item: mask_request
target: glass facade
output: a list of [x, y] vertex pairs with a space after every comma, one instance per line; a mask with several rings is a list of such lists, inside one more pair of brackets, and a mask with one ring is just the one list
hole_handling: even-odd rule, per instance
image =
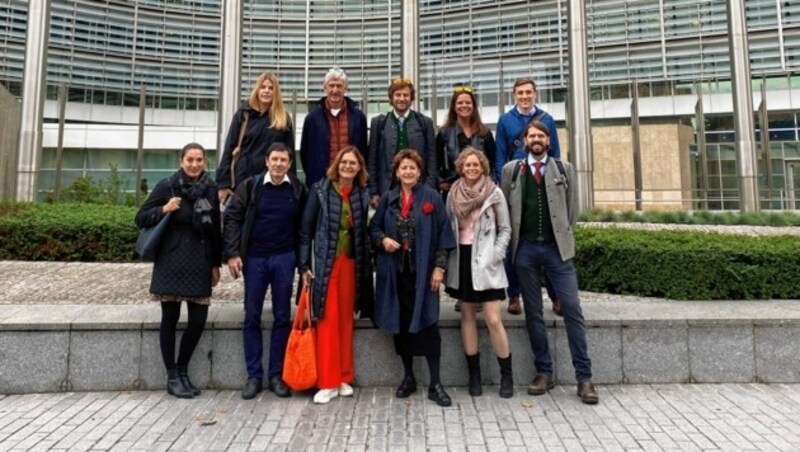
[[[138, 107], [140, 87], [147, 88], [146, 106], [163, 110], [213, 112], [218, 111], [222, 0], [52, 0], [47, 71], [47, 98], [54, 101], [59, 83], [68, 85], [68, 102], [89, 105]], [[510, 88], [517, 77], [533, 75], [539, 86], [539, 101], [562, 113], [569, 80], [566, 0], [419, 0], [419, 96], [424, 110], [446, 108], [450, 87], [461, 82], [475, 87], [481, 106], [512, 105]], [[385, 110], [387, 81], [401, 72], [401, 0], [279, 0], [273, 1], [243, 0], [241, 98], [246, 98], [258, 74], [267, 69], [278, 73], [287, 103], [296, 95], [300, 114], [322, 96], [322, 78], [329, 67], [340, 66], [349, 74], [350, 97], [358, 101], [368, 96], [367, 114]], [[631, 99], [635, 87], [641, 99], [696, 95], [698, 89], [726, 100], [731, 94], [726, 1], [717, 0], [585, 0], [591, 100], [601, 102]], [[800, 1], [745, 0], [754, 93], [765, 83], [769, 91], [800, 91]], [[0, 81], [13, 95], [21, 95], [27, 12], [26, 0], [0, 0]], [[721, 188], [736, 190], [734, 156], [733, 119], [730, 111], [706, 113], [706, 139]], [[800, 138], [797, 113], [793, 108], [771, 106], [769, 139], [781, 152], [772, 152], [772, 159], [790, 158]], [[118, 162], [122, 172], [131, 164], [128, 150], [101, 150], [106, 159], [88, 157], [92, 150], [71, 149], [84, 157], [76, 171], [107, 171], [109, 163]], [[641, 108], [642, 117], [693, 121], [694, 115]], [[158, 170], [164, 150], [148, 150], [154, 156], [145, 158], [149, 169]], [[42, 181], [51, 167], [45, 149]], [[627, 119], [598, 114], [594, 121]]]

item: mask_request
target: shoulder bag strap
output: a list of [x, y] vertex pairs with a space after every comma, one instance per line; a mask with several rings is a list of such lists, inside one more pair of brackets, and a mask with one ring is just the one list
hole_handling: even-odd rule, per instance
[[241, 148], [243, 140], [246, 130], [249, 119], [249, 111], [245, 110], [243, 114], [244, 120], [240, 128], [238, 140], [237, 145], [232, 152], [232, 160], [230, 169], [231, 175], [231, 187], [234, 188], [235, 186], [235, 172], [238, 161], [241, 154]]

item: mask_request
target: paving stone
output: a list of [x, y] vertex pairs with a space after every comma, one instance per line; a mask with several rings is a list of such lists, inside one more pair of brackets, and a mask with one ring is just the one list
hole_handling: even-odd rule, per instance
[[792, 325], [784, 326], [756, 326], [754, 331], [755, 349], [755, 358], [756, 374], [759, 381], [769, 383], [797, 382], [800, 377], [800, 362], [797, 358], [800, 354], [800, 327]]
[[692, 381], [700, 383], [739, 382], [751, 382], [755, 377], [755, 360], [753, 349], [753, 328], [751, 326], [713, 327], [691, 326], [689, 330], [689, 340], [691, 375]]

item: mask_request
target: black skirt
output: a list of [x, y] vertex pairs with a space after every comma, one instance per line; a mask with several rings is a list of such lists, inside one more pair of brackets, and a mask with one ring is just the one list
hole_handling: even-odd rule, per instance
[[415, 301], [415, 289], [416, 273], [405, 271], [397, 273], [397, 289], [399, 302], [400, 324], [400, 333], [394, 335], [395, 350], [398, 355], [417, 356], [441, 356], [441, 338], [438, 323], [433, 324], [416, 333], [409, 332]]
[[457, 289], [446, 287], [445, 291], [449, 295], [454, 298], [464, 302], [477, 303], [502, 300], [506, 297], [505, 289], [491, 289], [480, 291], [474, 290], [471, 269], [471, 245], [463, 245], [459, 244], [459, 288]]

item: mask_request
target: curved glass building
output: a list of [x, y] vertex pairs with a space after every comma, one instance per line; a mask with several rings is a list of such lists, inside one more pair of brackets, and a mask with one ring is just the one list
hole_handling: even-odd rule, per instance
[[[146, 89], [145, 176], [153, 181], [175, 168], [176, 148], [193, 139], [214, 150], [218, 135], [216, 114], [219, 109], [223, 6], [221, 0], [52, 0], [47, 61], [45, 119], [39, 190], [51, 190], [54, 182], [58, 85], [68, 86], [64, 148], [64, 184], [81, 174], [103, 176], [114, 163], [124, 174], [134, 169], [140, 89]], [[657, 191], [678, 188], [682, 198], [697, 199], [699, 189], [715, 191], [710, 208], [735, 208], [736, 179], [727, 10], [724, 0], [585, 0], [588, 52], [596, 162], [603, 154], [604, 144], [630, 155], [631, 102], [637, 98], [642, 144], [673, 140], [679, 172], [663, 180], [654, 167], [649, 175], [646, 160], [638, 170], [652, 185], [653, 203], [658, 201]], [[569, 73], [567, 46], [567, 0], [421, 0], [418, 4], [419, 96], [422, 110], [442, 121], [453, 84], [464, 83], [476, 88], [485, 122], [495, 124], [499, 113], [514, 103], [509, 89], [517, 77], [533, 75], [539, 87], [539, 102], [565, 130]], [[267, 68], [279, 74], [285, 98], [300, 124], [307, 109], [322, 96], [322, 78], [330, 66], [343, 67], [349, 75], [350, 94], [371, 116], [385, 110], [388, 80], [401, 74], [402, 0], [284, 0], [269, 2], [242, 0], [241, 95], [245, 98], [258, 74]], [[760, 184], [782, 192], [769, 198], [788, 199], [799, 182], [792, 167], [800, 158], [800, 2], [780, 0], [745, 0], [754, 105], [766, 104], [767, 141], [761, 138], [761, 124], [757, 122], [757, 139], [771, 150], [768, 162], [760, 143]], [[28, 1], [0, 0], [0, 83], [13, 95], [21, 97]], [[623, 181], [598, 203], [628, 202], [629, 182]], [[697, 116], [697, 99], [703, 99], [703, 116]], [[698, 147], [697, 130], [704, 130], [702, 147]], [[597, 168], [595, 182], [604, 170]]]

